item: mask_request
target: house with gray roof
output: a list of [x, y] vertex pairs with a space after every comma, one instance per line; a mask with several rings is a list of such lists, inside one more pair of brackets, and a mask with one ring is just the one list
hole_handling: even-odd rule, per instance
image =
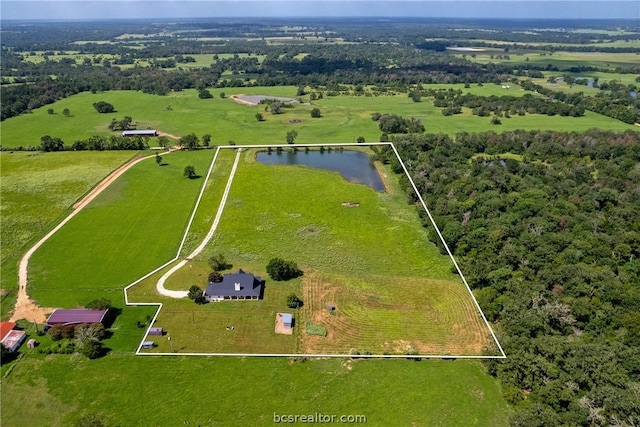
[[263, 292], [264, 284], [260, 277], [243, 271], [241, 268], [235, 273], [224, 275], [222, 282], [209, 282], [205, 290], [204, 295], [207, 301], [238, 300], [260, 300], [263, 296]]

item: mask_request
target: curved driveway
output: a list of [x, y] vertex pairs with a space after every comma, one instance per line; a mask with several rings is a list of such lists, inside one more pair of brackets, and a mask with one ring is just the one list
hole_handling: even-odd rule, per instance
[[211, 227], [207, 235], [200, 245], [184, 259], [174, 266], [161, 277], [156, 284], [156, 290], [162, 295], [174, 298], [183, 298], [188, 295], [188, 291], [175, 291], [166, 289], [164, 285], [167, 279], [173, 274], [188, 263], [192, 259], [202, 252], [213, 236], [221, 217], [236, 171], [242, 150], [241, 147], [238, 151], [230, 174], [219, 206], [215, 217]]

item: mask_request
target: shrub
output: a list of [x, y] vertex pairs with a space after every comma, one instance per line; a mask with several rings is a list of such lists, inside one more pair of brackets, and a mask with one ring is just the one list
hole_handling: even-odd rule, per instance
[[47, 331], [47, 335], [51, 338], [52, 341], [58, 341], [62, 339], [63, 337], [61, 328], [57, 327], [52, 327]]
[[315, 335], [319, 336], [326, 337], [327, 333], [327, 331], [325, 327], [321, 325], [313, 324], [312, 322], [308, 321], [306, 323], [306, 333], [310, 335]]
[[112, 104], [109, 103], [104, 101], [100, 101], [95, 103], [94, 102], [93, 107], [100, 113], [112, 113], [116, 111]]
[[296, 263], [292, 261], [287, 261], [280, 258], [274, 258], [269, 261], [266, 267], [266, 271], [273, 280], [280, 281], [284, 281], [299, 277], [303, 275], [303, 271], [299, 270]]
[[290, 308], [297, 308], [302, 307], [303, 303], [296, 294], [289, 294], [287, 298], [287, 306]]
[[217, 271], [212, 271], [214, 272], [209, 273], [208, 277], [208, 281], [210, 282], [217, 283], [221, 282], [223, 279], [223, 277], [221, 273]]
[[191, 179], [195, 179], [197, 176], [197, 174], [194, 166], [190, 165], [189, 165], [184, 168], [184, 172], [183, 173], [184, 177]]
[[194, 286], [191, 286], [188, 292], [188, 298], [195, 301], [195, 299], [203, 296], [203, 292], [201, 288], [196, 285], [192, 285]]
[[94, 359], [100, 357], [103, 352], [102, 342], [95, 340], [89, 340], [82, 345], [79, 349], [79, 352], [85, 356], [90, 359]]

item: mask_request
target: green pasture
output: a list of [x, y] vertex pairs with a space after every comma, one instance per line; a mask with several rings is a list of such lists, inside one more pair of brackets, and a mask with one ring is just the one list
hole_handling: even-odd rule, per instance
[[7, 427], [56, 426], [74, 425], [84, 413], [100, 417], [106, 425], [139, 425], [170, 426], [185, 425], [216, 426], [273, 425], [273, 414], [357, 414], [366, 416], [366, 425], [378, 426], [401, 425], [432, 426], [506, 426], [511, 411], [502, 398], [498, 382], [487, 375], [479, 362], [466, 361], [350, 360], [312, 360], [305, 363], [295, 363], [286, 358], [259, 358], [141, 357], [116, 354], [92, 361], [76, 356], [53, 356], [29, 355], [19, 360], [10, 375], [2, 380], [2, 424]]
[[73, 307], [105, 295], [120, 299], [124, 286], [174, 257], [186, 226], [186, 222], [202, 183], [202, 179], [190, 180], [182, 176], [185, 165], [194, 165], [198, 174], [204, 174], [213, 154], [212, 149], [194, 152], [177, 152], [163, 155], [165, 166], [158, 166], [153, 158], [146, 160], [127, 172], [42, 246], [32, 257], [29, 268], [29, 294], [43, 306]]
[[[246, 263], [264, 266], [273, 256], [296, 260], [302, 268], [321, 269], [350, 274], [376, 271], [380, 274], [413, 276], [425, 274], [438, 279], [452, 279], [449, 262], [428, 239], [414, 208], [407, 205], [405, 196], [394, 183], [390, 192], [377, 192], [365, 185], [348, 183], [337, 173], [296, 166], [271, 166], [255, 162], [241, 164], [238, 168], [218, 229], [201, 259], [215, 253], [222, 252], [239, 267]], [[342, 206], [343, 202], [358, 202], [360, 206], [353, 208]], [[249, 151], [245, 157], [255, 155]]]
[[[293, 292], [301, 296], [300, 279], [284, 283], [277, 283], [263, 276], [267, 281], [264, 300], [224, 301], [197, 306], [190, 300], [163, 300], [163, 306], [154, 325], [163, 327], [171, 337], [171, 341], [151, 336], [146, 339], [154, 340], [158, 346], [151, 350], [143, 350], [144, 352], [177, 353], [238, 353], [261, 354], [291, 354], [298, 353], [296, 336], [275, 334], [276, 313], [281, 312], [295, 313], [286, 304], [286, 297]], [[189, 283], [198, 284], [203, 290], [206, 285], [206, 274], [205, 282]], [[256, 272], [245, 265], [237, 265], [250, 272]]]
[[[580, 44], [545, 42], [519, 42], [488, 39], [461, 39], [466, 45], [473, 46], [474, 43], [485, 43], [495, 45], [503, 45], [510, 48], [510, 52], [505, 52], [508, 54], [514, 51], [518, 53], [527, 53], [529, 47], [554, 46], [599, 47], [617, 47], [640, 48], [640, 39], [620, 40], [611, 40], [605, 37], [596, 39], [592, 39], [590, 43]], [[475, 45], [479, 48], [505, 53], [504, 50], [495, 50], [495, 48], [487, 48]], [[426, 40], [440, 40], [449, 41], [444, 39], [431, 38]], [[527, 47], [527, 49], [522, 49], [523, 47]]]
[[[78, 139], [85, 139], [97, 134], [104, 135], [119, 134], [107, 130], [111, 119], [121, 119], [125, 116], [131, 116], [140, 129], [153, 128], [179, 136], [194, 133], [200, 137], [204, 134], [212, 135], [212, 144], [223, 145], [231, 141], [241, 144], [283, 144], [288, 130], [298, 131], [297, 143], [354, 142], [360, 135], [370, 142], [379, 140], [381, 132], [370, 116], [375, 112], [398, 114], [403, 116], [421, 118], [427, 132], [453, 134], [458, 132], [507, 131], [518, 129], [583, 130], [595, 127], [622, 131], [634, 127], [601, 115], [591, 114], [579, 118], [532, 115], [504, 120], [502, 126], [491, 125], [489, 118], [463, 115], [444, 117], [430, 98], [423, 98], [422, 102], [415, 103], [405, 94], [373, 97], [357, 96], [327, 96], [310, 104], [295, 104], [293, 108], [284, 108], [284, 114], [274, 115], [265, 111], [263, 106], [240, 105], [228, 97], [234, 94], [251, 94], [295, 97], [296, 87], [260, 87], [211, 89], [214, 99], [199, 99], [195, 90], [187, 90], [159, 96], [129, 91], [116, 91], [94, 94], [85, 92], [35, 110], [30, 114], [18, 116], [4, 121], [2, 131], [2, 147], [38, 146], [43, 135], [59, 136], [68, 146]], [[466, 90], [463, 85], [449, 85], [454, 89], [458, 88], [483, 95], [499, 94], [521, 95], [525, 92], [512, 84], [508, 90], [498, 85], [487, 84], [482, 86], [473, 85]], [[98, 114], [92, 105], [100, 100], [112, 103], [118, 112], [111, 114]], [[321, 110], [322, 118], [310, 118], [310, 111], [316, 107]], [[259, 123], [255, 117], [259, 111], [266, 119]], [[67, 107], [72, 115], [66, 118], [61, 112]], [[48, 108], [53, 108], [56, 114], [47, 114]], [[154, 139], [150, 139], [149, 145], [158, 145]], [[219, 96], [223, 92], [227, 95], [224, 99]], [[448, 85], [436, 85], [447, 89]]]
[[72, 205], [106, 175], [136, 154], [135, 152], [113, 151], [109, 152], [91, 152], [73, 153], [69, 152], [51, 153], [29, 152], [0, 152], [0, 168], [2, 172], [0, 218], [0, 240], [3, 246], [1, 250], [2, 317], [6, 318], [10, 313], [15, 297], [15, 290], [17, 286], [17, 266], [20, 257], [35, 240], [46, 233], [69, 212]]

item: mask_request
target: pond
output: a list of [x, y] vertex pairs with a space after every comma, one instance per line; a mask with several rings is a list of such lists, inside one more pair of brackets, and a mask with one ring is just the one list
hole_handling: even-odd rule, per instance
[[256, 105], [265, 100], [280, 101], [286, 103], [292, 103], [297, 101], [296, 98], [280, 97], [276, 96], [258, 95], [238, 95], [237, 98], [243, 101]]
[[259, 152], [256, 159], [261, 163], [269, 165], [304, 165], [309, 167], [339, 172], [346, 181], [364, 184], [382, 193], [385, 189], [384, 185], [376, 169], [370, 162], [369, 156], [362, 152], [345, 150], [347, 151], [334, 150], [330, 151], [300, 151], [294, 152], [285, 151], [281, 152]]

